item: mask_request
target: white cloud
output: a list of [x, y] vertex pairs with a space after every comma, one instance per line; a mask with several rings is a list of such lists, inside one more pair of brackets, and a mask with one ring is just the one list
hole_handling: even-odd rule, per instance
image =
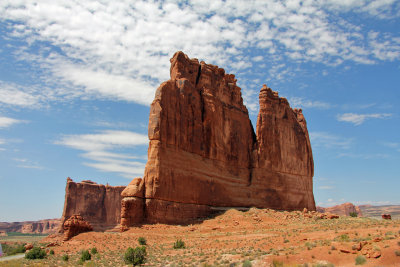
[[32, 108], [38, 105], [42, 96], [38, 88], [32, 87], [22, 86], [12, 83], [8, 83], [0, 80], [0, 104], [24, 107], [28, 107]]
[[349, 122], [354, 124], [355, 125], [360, 125], [365, 122], [365, 120], [373, 118], [378, 119], [383, 119], [392, 116], [392, 114], [385, 113], [365, 114], [345, 113], [343, 114], [338, 114], [337, 116], [337, 120], [340, 121]]
[[389, 156], [390, 155], [379, 153], [370, 154], [360, 153], [339, 153], [338, 155], [339, 159], [341, 157], [355, 158], [370, 159], [384, 158], [388, 158]]
[[288, 100], [292, 107], [300, 108], [298, 107], [305, 108], [311, 108], [324, 109], [328, 109], [332, 107], [332, 105], [328, 103], [320, 101], [313, 101], [305, 99], [301, 97], [289, 97]]
[[333, 186], [318, 186], [318, 189], [325, 190], [330, 190], [336, 188]]
[[[22, 42], [26, 46], [13, 50], [20, 60], [27, 61], [43, 72], [41, 78], [48, 86], [42, 94], [40, 88], [34, 88], [33, 94], [26, 88], [3, 89], [0, 84], [0, 92], [8, 98], [0, 98], [0, 102], [23, 106], [34, 106], [47, 100], [61, 100], [74, 97], [103, 98], [128, 101], [148, 105], [152, 99], [157, 85], [169, 77], [169, 59], [175, 51], [182, 50], [189, 55], [226, 68], [228, 72], [240, 69], [246, 72], [245, 68], [257, 68], [261, 61], [269, 66], [271, 79], [281, 80], [293, 72], [286, 64], [287, 60], [297, 62], [316, 62], [332, 66], [348, 61], [364, 64], [371, 64], [381, 61], [391, 61], [400, 59], [400, 45], [398, 34], [376, 33], [368, 25], [363, 27], [351, 23], [346, 12], [354, 12], [384, 20], [389, 16], [399, 16], [399, 6], [394, 0], [374, 1], [351, 0], [347, 1], [330, 0], [312, 1], [257, 1], [188, 1], [183, 2], [131, 1], [74, 1], [66, 0], [33, 2], [28, 0], [5, 0], [0, 2], [0, 19], [13, 31], [4, 33], [7, 37]], [[245, 57], [249, 50], [258, 51], [252, 57]]]
[[0, 128], [5, 128], [10, 127], [15, 124], [22, 123], [26, 122], [24, 121], [15, 119], [7, 117], [0, 116]]
[[148, 136], [128, 131], [106, 130], [93, 134], [69, 135], [63, 136], [58, 140], [53, 143], [66, 146], [85, 152], [81, 156], [87, 159], [91, 160], [91, 162], [83, 162], [84, 165], [106, 172], [114, 172], [128, 178], [133, 178], [134, 176], [143, 175], [145, 164], [147, 157], [144, 155], [131, 155], [112, 151], [129, 148], [133, 148], [137, 146], [148, 145]]
[[324, 132], [310, 132], [310, 136], [312, 147], [323, 147], [328, 149], [332, 148], [345, 149], [349, 149], [352, 143], [353, 143], [353, 139], [349, 138], [345, 138], [332, 134]]

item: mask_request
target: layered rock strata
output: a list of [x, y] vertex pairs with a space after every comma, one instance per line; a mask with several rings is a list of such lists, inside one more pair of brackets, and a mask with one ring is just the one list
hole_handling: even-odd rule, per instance
[[255, 134], [234, 75], [225, 73], [224, 69], [189, 58], [182, 52], [177, 52], [171, 60], [170, 79], [160, 85], [156, 92], [154, 100], [151, 105], [148, 132], [149, 140], [148, 158], [143, 179], [135, 178], [122, 193], [122, 201], [121, 224], [126, 227], [142, 222], [155, 223], [187, 223], [199, 217], [207, 216], [215, 210], [231, 207], [247, 207], [270, 208], [282, 210], [315, 210], [312, 182], [313, 172], [313, 158], [305, 119], [301, 110], [291, 109], [287, 100], [264, 85], [259, 94], [260, 107]]
[[63, 213], [61, 220], [61, 226], [63, 226], [66, 220], [73, 215], [77, 214], [83, 216], [91, 225], [95, 231], [101, 231], [113, 228], [120, 224], [121, 212], [121, 193], [125, 188], [125, 186], [113, 186], [97, 184], [89, 180], [83, 181], [79, 183], [75, 183], [72, 179], [68, 178], [67, 179], [65, 198]]
[[16, 232], [34, 234], [51, 234], [55, 233], [59, 230], [61, 223], [60, 224], [60, 219], [46, 219], [44, 220], [35, 221], [13, 222], [0, 222], [0, 232], [4, 231], [5, 232]]

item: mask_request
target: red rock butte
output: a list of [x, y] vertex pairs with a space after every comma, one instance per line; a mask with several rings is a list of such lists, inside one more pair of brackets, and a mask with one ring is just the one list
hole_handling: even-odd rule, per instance
[[305, 119], [300, 109], [292, 109], [286, 99], [281, 97], [265, 85], [261, 89], [259, 96], [260, 109], [255, 133], [234, 75], [225, 73], [224, 69], [190, 58], [182, 52], [176, 52], [171, 60], [170, 79], [159, 86], [151, 105], [148, 132], [149, 139], [148, 158], [143, 179], [136, 178], [121, 192], [121, 226], [126, 227], [142, 223], [163, 223], [178, 224], [191, 222], [197, 218], [209, 215], [217, 210], [222, 210], [233, 207], [240, 208], [247, 207], [270, 208], [281, 210], [315, 210], [312, 179], [313, 175], [313, 158]]

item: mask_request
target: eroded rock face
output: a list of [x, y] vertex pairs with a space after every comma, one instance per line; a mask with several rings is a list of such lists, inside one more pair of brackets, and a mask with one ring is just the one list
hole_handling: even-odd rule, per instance
[[97, 184], [89, 180], [86, 180], [76, 184], [72, 179], [67, 178], [66, 190], [63, 214], [61, 221], [61, 225], [64, 225], [66, 220], [74, 214], [78, 214], [82, 216], [92, 225], [94, 230], [101, 231], [113, 228], [120, 224], [121, 212], [121, 193], [125, 188], [125, 186], [113, 186]]
[[263, 86], [260, 93], [260, 112], [258, 117], [256, 135], [241, 96], [241, 90], [236, 84], [235, 76], [227, 73], [221, 68], [188, 58], [183, 52], [177, 52], [171, 60], [170, 79], [160, 85], [156, 92], [154, 101], [151, 105], [148, 133], [150, 141], [144, 178], [134, 180], [123, 192], [121, 223], [127, 227], [139, 222], [160, 223], [184, 223], [210, 214], [216, 209], [231, 207], [253, 207], [293, 210], [306, 208], [310, 210], [316, 210], [312, 189], [313, 159], [305, 120], [301, 110], [292, 110], [285, 98], [281, 98], [267, 86]]
[[44, 220], [35, 221], [13, 222], [0, 222], [0, 232], [4, 231], [5, 232], [13, 232], [43, 234], [51, 234], [55, 233], [60, 229], [60, 225], [61, 225], [60, 219], [46, 219]]
[[66, 241], [77, 235], [81, 233], [88, 232], [93, 230], [93, 228], [90, 224], [90, 223], [83, 219], [83, 217], [75, 214], [70, 217], [65, 221], [63, 225], [64, 235], [63, 240]]
[[319, 207], [319, 205], [316, 209], [320, 212], [328, 212], [336, 214], [343, 216], [350, 216], [350, 213], [357, 213], [358, 218], [359, 217], [362, 217], [362, 212], [360, 208], [349, 202], [330, 207], [325, 208], [323, 207]]

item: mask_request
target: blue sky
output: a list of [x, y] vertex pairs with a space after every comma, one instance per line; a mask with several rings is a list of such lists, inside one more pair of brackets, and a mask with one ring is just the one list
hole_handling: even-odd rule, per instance
[[288, 99], [292, 107], [302, 108], [307, 120], [315, 162], [314, 193], [318, 205], [328, 206], [349, 201], [358, 204], [400, 204], [400, 117], [400, 2], [395, 0], [243, 1], [83, 1], [61, 0], [54, 1], [2, 0], [0, 4], [0, 221], [33, 220], [60, 217], [63, 209], [65, 183], [68, 176], [77, 181], [88, 179], [104, 184], [127, 185], [133, 177], [142, 177], [147, 157], [147, 127], [149, 107], [159, 84], [169, 78], [169, 60], [175, 51], [182, 50], [188, 55], [222, 67], [228, 72], [236, 75], [254, 127], [258, 110], [258, 92], [264, 83]]

